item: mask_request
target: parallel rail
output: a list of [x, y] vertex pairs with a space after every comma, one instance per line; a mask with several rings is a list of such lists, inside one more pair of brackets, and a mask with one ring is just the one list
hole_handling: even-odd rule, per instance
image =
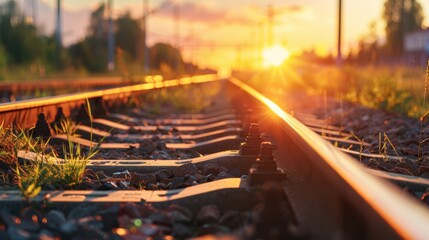
[[76, 113], [82, 104], [86, 104], [89, 101], [96, 101], [101, 98], [105, 101], [110, 101], [113, 105], [115, 101], [125, 101], [134, 94], [142, 93], [149, 90], [167, 87], [172, 87], [182, 85], [187, 85], [195, 83], [209, 82], [217, 79], [216, 75], [212, 75], [205, 75], [162, 81], [158, 81], [135, 85], [88, 92], [68, 94], [57, 96], [26, 100], [15, 102], [0, 104], [0, 113], [2, 117], [3, 123], [7, 126], [14, 124], [20, 127], [26, 128], [36, 125], [38, 113], [44, 113], [47, 121], [52, 123], [59, 107], [61, 107], [64, 114], [68, 116]]
[[[427, 207], [421, 205], [418, 201], [403, 194], [392, 184], [372, 175], [354, 159], [340, 151], [283, 110], [269, 99], [237, 79], [232, 78], [228, 80], [239, 89], [243, 90], [261, 105], [260, 120], [265, 119], [266, 122], [261, 122], [261, 126], [268, 126], [272, 131], [279, 147], [276, 155], [279, 166], [288, 170], [291, 184], [284, 187], [292, 204], [298, 209], [298, 217], [302, 217], [301, 221], [309, 223], [309, 227], [316, 233], [323, 232], [323, 229], [330, 229], [334, 232], [340, 223], [346, 225], [350, 228], [345, 238], [368, 239], [392, 238], [413, 239], [423, 239], [429, 236], [429, 230], [425, 227], [429, 222], [429, 213]], [[308, 187], [307, 191], [301, 189]], [[316, 219], [315, 215], [322, 218]], [[329, 204], [332, 208], [327, 207]]]
[[[262, 131], [270, 135], [278, 148], [275, 154], [277, 165], [287, 172], [287, 180], [283, 182], [283, 189], [293, 210], [299, 226], [311, 237], [322, 239], [342, 238], [347, 239], [426, 239], [429, 235], [429, 210], [416, 200], [404, 194], [395, 186], [389, 182], [375, 176], [349, 156], [340, 151], [282, 109], [272, 101], [236, 78], [216, 82], [227, 85], [228, 89], [227, 95], [232, 97], [238, 107], [253, 108], [253, 114], [259, 121]], [[62, 107], [65, 114], [69, 115], [77, 110], [80, 105], [91, 99], [100, 99], [107, 104], [118, 99], [125, 99], [152, 89], [216, 81], [216, 76], [208, 76], [173, 80], [78, 94], [74, 94], [12, 104], [0, 104], [0, 116], [6, 124], [18, 124], [22, 127], [34, 126], [38, 113], [45, 112], [48, 122], [52, 121], [58, 107]], [[204, 195], [214, 197], [218, 194], [232, 198], [230, 194], [239, 192], [246, 196], [248, 185], [245, 179], [222, 180], [214, 184], [191, 187], [185, 191], [148, 191], [128, 193], [108, 193], [89, 191], [67, 191], [54, 193], [51, 202], [85, 201], [94, 202], [124, 201], [124, 194], [133, 195], [132, 201], [138, 202], [143, 200], [161, 203]], [[18, 199], [16, 194], [10, 192], [0, 195], [6, 199]]]

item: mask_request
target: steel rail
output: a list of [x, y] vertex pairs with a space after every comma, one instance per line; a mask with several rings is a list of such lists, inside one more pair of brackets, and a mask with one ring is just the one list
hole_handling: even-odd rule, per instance
[[[426, 239], [429, 235], [429, 210], [416, 200], [404, 194], [394, 185], [384, 180], [377, 178], [371, 174], [354, 159], [340, 151], [293, 117], [284, 111], [275, 103], [251, 87], [231, 76], [229, 82], [249, 95], [253, 102], [260, 102], [264, 107], [268, 107], [272, 113], [267, 113], [266, 109], [260, 114], [261, 126], [272, 124], [278, 146], [277, 163], [289, 170], [289, 179], [292, 183], [290, 187], [285, 187], [292, 205], [308, 214], [316, 216], [316, 212], [312, 212], [311, 202], [301, 207], [299, 200], [311, 198], [318, 198], [319, 202], [314, 203], [320, 208], [322, 204], [330, 202], [344, 205], [348, 211], [342, 210], [332, 213], [327, 213], [326, 219], [319, 221], [313, 219], [313, 225], [309, 224], [309, 228], [313, 230], [316, 235], [322, 226], [327, 227], [331, 226], [326, 221], [337, 222], [346, 222], [349, 228], [355, 228], [349, 236], [357, 239], [356, 234], [362, 236], [366, 229], [365, 238], [381, 237], [389, 237], [405, 239]], [[303, 193], [292, 185], [304, 185], [310, 183], [322, 190], [314, 189]], [[330, 185], [319, 186], [323, 182]], [[311, 191], [319, 193], [314, 196]], [[300, 215], [298, 211], [297, 216], [299, 221]], [[302, 222], [307, 221], [302, 217]], [[322, 176], [318, 176], [320, 171]]]
[[93, 86], [102, 86], [109, 85], [107, 86], [114, 85], [123, 84], [131, 81], [124, 80], [124, 77], [90, 77], [86, 78], [76, 78], [54, 79], [40, 79], [29, 81], [4, 81], [0, 82], [0, 88], [5, 89], [18, 90], [22, 89], [45, 88], [52, 88], [68, 86], [72, 85], [86, 86], [90, 87]]
[[[208, 74], [204, 75], [161, 81], [157, 81], [146, 83], [128, 86], [107, 89], [81, 93], [65, 94], [64, 95], [25, 100], [0, 104], [0, 120], [7, 126], [13, 124], [18, 124], [25, 128], [33, 126], [37, 120], [37, 114], [44, 112], [46, 116], [51, 118], [52, 121], [55, 115], [57, 107], [62, 107], [65, 115], [70, 114], [73, 109], [77, 109], [81, 104], [85, 104], [87, 100], [101, 98], [104, 100], [113, 100], [117, 98], [124, 98], [140, 92], [159, 88], [163, 88], [200, 83], [209, 82], [219, 80], [216, 74]], [[32, 109], [32, 112], [27, 111]]]

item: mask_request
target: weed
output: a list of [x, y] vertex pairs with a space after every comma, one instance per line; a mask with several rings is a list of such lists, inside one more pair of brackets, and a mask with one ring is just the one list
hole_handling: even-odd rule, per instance
[[396, 155], [397, 157], [401, 157], [400, 156], [394, 145], [386, 133], [381, 134], [380, 132], [379, 134], [379, 154], [382, 155], [383, 155], [385, 161], [389, 159], [387, 159], [388, 153], [388, 148], [389, 146]]
[[[419, 133], [418, 152], [418, 161], [422, 160], [421, 159], [421, 145], [429, 139], [422, 140], [422, 136], [425, 131], [428, 127], [427, 126], [424, 130], [423, 128], [423, 124], [424, 120], [427, 116], [429, 113], [429, 111], [427, 111], [422, 115], [421, 115], [419, 119], [420, 125]], [[429, 79], [429, 59], [428, 61], [426, 71], [425, 79], [424, 84], [424, 90], [423, 101], [422, 106], [423, 104], [423, 109], [426, 109], [426, 100], [427, 90], [427, 86]]]
[[[22, 164], [17, 164], [14, 170], [19, 188], [24, 198], [28, 200], [38, 195], [44, 185], [51, 185], [63, 188], [69, 189], [81, 182], [90, 158], [92, 158], [98, 151], [98, 146], [92, 147], [85, 153], [82, 150], [81, 146], [73, 142], [77, 127], [75, 123], [66, 118], [61, 120], [59, 127], [56, 131], [67, 135], [67, 142], [62, 146], [63, 160], [60, 159], [54, 150], [46, 151], [51, 148], [49, 144], [49, 140], [45, 142], [41, 139], [34, 139], [24, 133], [20, 135], [25, 140], [25, 145], [29, 151], [36, 153], [36, 158], [32, 161], [25, 162]], [[92, 126], [92, 115], [88, 100], [87, 103]], [[92, 140], [92, 131], [91, 133], [91, 142]]]
[[368, 148], [366, 148], [365, 144], [365, 140], [363, 139], [361, 139], [352, 132], [353, 133], [351, 133], [354, 138], [360, 143], [359, 148], [359, 161], [362, 162], [362, 155], [364, 148], [365, 147], [368, 152], [370, 152]]

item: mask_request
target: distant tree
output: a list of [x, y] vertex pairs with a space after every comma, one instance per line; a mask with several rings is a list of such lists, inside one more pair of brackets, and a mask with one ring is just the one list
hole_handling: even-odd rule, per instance
[[130, 56], [132, 61], [136, 61], [139, 55], [138, 52], [140, 48], [141, 36], [142, 31], [139, 25], [138, 20], [132, 18], [129, 12], [119, 17], [116, 21], [116, 31], [115, 35], [116, 47], [120, 48], [124, 51]]
[[37, 34], [36, 28], [34, 25], [26, 23], [23, 15], [19, 12], [15, 1], [8, 1], [5, 5], [1, 6], [2, 12], [0, 16], [0, 42], [3, 46], [5, 51], [10, 59], [10, 63], [15, 64], [22, 64], [34, 62], [38, 58], [42, 57], [42, 43]]
[[378, 41], [378, 37], [376, 29], [377, 29], [376, 23], [377, 22], [373, 21], [369, 23], [368, 29], [368, 33], [364, 35], [359, 39], [358, 46], [358, 50], [355, 61], [356, 60], [359, 64], [375, 64], [377, 60], [377, 54], [379, 50]]
[[182, 57], [179, 51], [175, 48], [169, 44], [163, 43], [158, 43], [150, 48], [150, 58], [151, 68], [163, 71], [167, 69], [170, 71], [183, 71], [184, 65]]
[[386, 24], [385, 28], [386, 34], [386, 45], [388, 52], [392, 55], [398, 55], [402, 54], [404, 50], [403, 48], [404, 36], [405, 34], [422, 28], [422, 23], [424, 18], [422, 8], [420, 4], [417, 0], [386, 0], [384, 7], [383, 17]]
[[82, 41], [75, 44], [69, 47], [69, 52], [72, 57], [72, 62], [75, 68], [84, 68], [91, 72], [103, 72], [107, 70], [107, 25], [104, 17], [105, 5], [101, 4], [100, 6], [91, 13], [91, 17], [89, 26], [87, 32], [86, 38]]

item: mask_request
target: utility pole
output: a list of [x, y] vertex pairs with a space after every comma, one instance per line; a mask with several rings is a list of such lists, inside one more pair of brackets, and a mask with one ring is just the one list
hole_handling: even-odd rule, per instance
[[32, 20], [34, 25], [36, 26], [37, 20], [37, 15], [38, 7], [37, 2], [39, 1], [34, 0], [30, 2], [33, 4], [31, 5], [32, 11]]
[[272, 5], [268, 5], [267, 10], [268, 27], [267, 36], [267, 41], [268, 47], [272, 46], [274, 41], [273, 38], [274, 40], [273, 24], [274, 26], [274, 9]]
[[114, 52], [114, 48], [115, 42], [114, 44], [113, 26], [112, 13], [113, 15], [112, 4], [113, 6], [112, 0], [109, 0], [108, 3], [108, 13], [109, 17], [108, 28], [108, 69], [109, 71], [113, 71], [115, 67], [114, 62], [115, 53]]
[[146, 76], [149, 72], [149, 53], [147, 43], [147, 18], [149, 13], [148, 0], [143, 0], [143, 28], [142, 26], [143, 33], [143, 37], [142, 35], [143, 41], [143, 45], [144, 63], [144, 73]]
[[176, 46], [178, 53], [177, 57], [176, 58], [176, 73], [180, 72], [179, 71], [180, 60], [179, 56], [180, 58], [180, 6], [178, 5], [176, 5], [174, 9], [175, 17], [175, 30]]
[[338, 67], [341, 67], [343, 63], [341, 48], [342, 48], [342, 0], [339, 0], [338, 9], [338, 31], [337, 50], [337, 57], [336, 62]]
[[58, 69], [61, 69], [62, 67], [62, 61], [61, 54], [62, 50], [61, 27], [61, 0], [57, 0], [57, 5], [56, 24], [55, 32], [56, 46], [56, 64]]
[[58, 48], [61, 49], [62, 44], [61, 33], [61, 0], [57, 0], [57, 7], [56, 24], [55, 35]]

